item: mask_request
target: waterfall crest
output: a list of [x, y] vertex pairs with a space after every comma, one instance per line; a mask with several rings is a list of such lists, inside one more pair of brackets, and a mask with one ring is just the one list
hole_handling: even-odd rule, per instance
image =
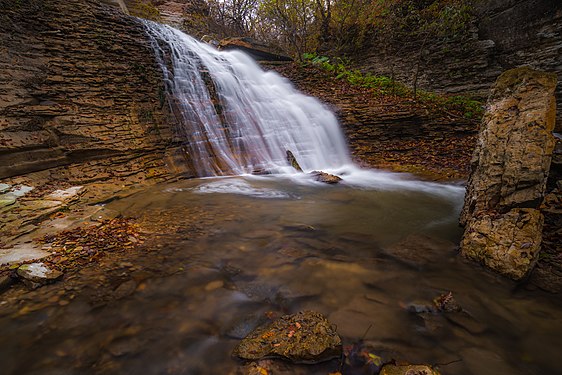
[[169, 26], [148, 21], [144, 21], [153, 48], [164, 77], [168, 102], [175, 117], [198, 176], [237, 175], [263, 171], [277, 173], [294, 172], [286, 157], [287, 149], [294, 154], [304, 171], [333, 169], [351, 163], [345, 140], [336, 118], [325, 106], [316, 99], [300, 93], [285, 79], [276, 73], [263, 71], [250, 57], [239, 51], [219, 51]]

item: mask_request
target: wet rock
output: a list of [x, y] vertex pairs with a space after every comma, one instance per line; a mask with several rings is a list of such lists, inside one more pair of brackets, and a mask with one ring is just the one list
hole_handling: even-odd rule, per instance
[[304, 172], [303, 171], [298, 162], [296, 158], [293, 153], [289, 150], [287, 150], [286, 154], [288, 163], [295, 169], [300, 172]]
[[382, 375], [439, 375], [439, 372], [435, 370], [431, 367], [427, 365], [394, 365], [390, 364], [384, 366], [379, 374]]
[[454, 255], [456, 250], [457, 245], [451, 242], [421, 234], [412, 234], [407, 237], [398, 243], [384, 249], [385, 252], [394, 257], [399, 261], [419, 268], [432, 265], [437, 264], [447, 255]]
[[46, 198], [51, 200], [65, 202], [72, 201], [85, 192], [84, 186], [76, 186], [63, 190], [57, 190], [48, 195]]
[[555, 74], [540, 72], [527, 67], [521, 67], [504, 72], [498, 79], [492, 90], [479, 135], [478, 144], [471, 162], [472, 168], [460, 221], [465, 230], [461, 245], [461, 254], [515, 280], [523, 279], [534, 265], [537, 258], [542, 235], [543, 217], [539, 210], [543, 197], [555, 142], [553, 132], [556, 112], [554, 93], [557, 80]]
[[119, 285], [114, 291], [112, 296], [116, 299], [121, 299], [126, 297], [134, 293], [136, 289], [137, 285], [137, 283], [133, 280], [128, 280]]
[[4, 292], [6, 290], [12, 285], [14, 281], [13, 278], [7, 275], [3, 275], [5, 276], [0, 276], [0, 293]]
[[453, 296], [452, 292], [449, 292], [436, 297], [433, 301], [434, 304], [439, 311], [448, 313], [455, 312], [459, 312], [463, 310], [461, 306], [457, 303]]
[[11, 187], [12, 186], [8, 184], [0, 183], [0, 194], [3, 194], [9, 191]]
[[266, 358], [280, 358], [296, 363], [318, 363], [339, 357], [341, 353], [341, 340], [332, 326], [322, 314], [311, 311], [305, 311], [292, 315], [286, 315], [275, 321], [265, 326], [259, 327], [244, 339], [240, 343], [234, 350], [233, 354], [241, 359], [254, 360]]
[[53, 270], [48, 267], [43, 263], [32, 263], [20, 266], [17, 270], [17, 274], [28, 287], [34, 289], [47, 284], [52, 283], [63, 277], [63, 273], [57, 270]]
[[16, 203], [16, 197], [10, 194], [0, 195], [0, 208], [10, 206]]
[[106, 220], [110, 220], [121, 217], [121, 212], [104, 207], [103, 208], [91, 216], [90, 219], [93, 221], [99, 221], [101, 222]]
[[533, 209], [515, 208], [504, 214], [484, 214], [472, 219], [466, 229], [461, 242], [461, 252], [464, 256], [477, 261], [492, 269], [516, 280], [523, 279], [536, 262], [542, 238], [543, 216], [539, 210]]
[[448, 321], [464, 329], [468, 332], [474, 335], [481, 334], [486, 330], [486, 326], [481, 323], [469, 314], [462, 310], [461, 312], [453, 314], [446, 314], [445, 316]]
[[49, 252], [41, 250], [41, 249], [33, 244], [24, 243], [24, 244], [17, 245], [10, 248], [0, 249], [0, 264], [11, 264], [23, 262], [31, 260], [37, 260], [51, 255]]
[[218, 46], [219, 50], [240, 50], [248, 54], [258, 61], [283, 61], [287, 62], [293, 59], [285, 55], [283, 51], [270, 45], [265, 44], [249, 37], [234, 37], [221, 40]]
[[342, 179], [340, 177], [320, 171], [313, 171], [310, 173], [316, 181], [322, 182], [328, 184], [335, 184], [339, 183]]

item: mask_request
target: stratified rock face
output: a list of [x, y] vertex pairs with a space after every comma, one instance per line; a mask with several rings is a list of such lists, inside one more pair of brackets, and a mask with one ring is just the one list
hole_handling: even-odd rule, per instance
[[[562, 83], [562, 60], [559, 55], [562, 45], [562, 3], [558, 0], [483, 0], [464, 2], [474, 8], [475, 14], [466, 31], [460, 35], [439, 39], [432, 39], [430, 43], [424, 44], [424, 32], [405, 33], [403, 37], [398, 29], [395, 38], [375, 35], [366, 40], [356, 58], [357, 65], [363, 70], [394, 77], [405, 84], [412, 86], [418, 71], [418, 87], [429, 90], [452, 94], [465, 93], [485, 97], [495, 80], [502, 71], [519, 66], [528, 65], [541, 70], [556, 72]], [[558, 84], [557, 92], [558, 107], [562, 109], [562, 84]], [[558, 128], [562, 129], [562, 111], [558, 111]], [[419, 60], [411, 56], [420, 56], [421, 46], [426, 46]]]
[[286, 62], [294, 60], [285, 54], [280, 50], [278, 49], [260, 42], [252, 38], [246, 37], [235, 37], [221, 40], [218, 47], [222, 50], [240, 50], [248, 54], [258, 61], [264, 61], [275, 62], [277, 61]]
[[553, 134], [556, 110], [554, 95], [557, 75], [536, 71], [525, 67], [509, 70], [501, 75], [493, 88], [488, 104], [488, 109], [484, 117], [472, 163], [472, 171], [467, 187], [467, 192], [460, 220], [466, 227], [461, 246], [462, 254], [514, 279], [522, 279], [534, 264], [540, 247], [543, 218], [539, 210], [543, 197], [555, 141]]
[[312, 311], [306, 311], [291, 315], [286, 315], [268, 325], [257, 328], [241, 341], [234, 351], [234, 355], [243, 359], [254, 360], [265, 358], [278, 358], [288, 360], [295, 363], [318, 363], [341, 356], [341, 339], [323, 315]]
[[[66, 177], [78, 182], [116, 178], [127, 178], [137, 173], [136, 180], [165, 176], [169, 172], [163, 160], [180, 145], [174, 138], [168, 118], [160, 73], [140, 22], [126, 15], [113, 5], [87, 0], [0, 0], [0, 140], [0, 179], [49, 169], [53, 179]], [[55, 169], [63, 166], [71, 169]]]

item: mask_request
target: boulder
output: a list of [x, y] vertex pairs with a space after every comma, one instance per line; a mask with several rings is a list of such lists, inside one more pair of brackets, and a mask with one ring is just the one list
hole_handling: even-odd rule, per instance
[[320, 171], [313, 171], [310, 173], [316, 181], [322, 182], [328, 184], [335, 184], [339, 183], [342, 179], [340, 177]]
[[311, 311], [304, 311], [296, 314], [283, 316], [279, 319], [252, 331], [234, 350], [233, 354], [241, 359], [256, 360], [267, 358], [277, 358], [286, 360], [296, 363], [305, 363], [310, 364], [322, 362], [340, 357], [342, 351], [341, 340], [333, 327], [322, 314]]
[[463, 255], [518, 281], [526, 276], [536, 261], [542, 237], [543, 218], [539, 208], [543, 198], [555, 141], [553, 133], [555, 118], [555, 105], [554, 92], [556, 85], [556, 75], [523, 67], [507, 71], [500, 76], [492, 90], [480, 130], [478, 142], [471, 163], [472, 170], [469, 180], [460, 222], [465, 228], [460, 248]]
[[219, 50], [240, 50], [248, 54], [257, 61], [289, 62], [294, 60], [290, 57], [285, 55], [284, 52], [277, 48], [260, 42], [250, 37], [234, 37], [221, 40], [218, 45]]

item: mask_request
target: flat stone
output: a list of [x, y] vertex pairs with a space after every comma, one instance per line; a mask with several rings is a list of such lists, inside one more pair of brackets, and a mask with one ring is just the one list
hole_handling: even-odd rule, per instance
[[333, 327], [322, 314], [311, 311], [305, 311], [292, 315], [286, 315], [267, 325], [259, 327], [242, 340], [234, 350], [234, 355], [240, 358], [250, 360], [257, 360], [265, 358], [278, 358], [290, 361], [294, 363], [304, 363], [313, 364], [341, 357], [341, 340]]
[[98, 221], [111, 220], [117, 218], [121, 216], [121, 213], [118, 211], [110, 209], [104, 207], [101, 209], [92, 215], [91, 215], [90, 219], [93, 221]]
[[1, 194], [5, 193], [11, 189], [11, 185], [2, 183], [0, 183], [0, 194]]
[[54, 270], [50, 268], [43, 263], [33, 263], [29, 264], [25, 264], [19, 267], [17, 271], [18, 276], [22, 278], [25, 283], [29, 286], [36, 288], [36, 287], [54, 282], [60, 279], [63, 275], [63, 273], [57, 270]]
[[12, 190], [11, 194], [12, 194], [17, 198], [22, 197], [34, 189], [34, 187], [22, 185], [16, 189]]
[[438, 372], [427, 365], [405, 365], [399, 366], [390, 364], [384, 366], [379, 374], [380, 375], [439, 375], [439, 372]]
[[0, 208], [9, 206], [15, 204], [17, 200], [15, 196], [11, 194], [3, 194], [5, 195], [0, 195]]
[[51, 254], [36, 247], [32, 244], [25, 243], [6, 249], [0, 249], [0, 264], [10, 264], [23, 262], [32, 260], [36, 260], [44, 258]]
[[51, 200], [62, 201], [66, 201], [71, 199], [77, 196], [84, 189], [83, 186], [76, 186], [63, 190], [57, 190], [48, 195], [46, 198]]

